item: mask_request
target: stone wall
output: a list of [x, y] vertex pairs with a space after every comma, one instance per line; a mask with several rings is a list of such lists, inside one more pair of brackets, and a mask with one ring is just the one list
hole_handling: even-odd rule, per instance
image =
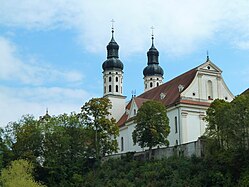
[[[204, 143], [201, 138], [196, 141], [176, 146], [167, 147], [161, 148], [152, 149], [152, 158], [155, 159], [161, 159], [166, 157], [177, 156], [183, 156], [190, 157], [194, 155], [198, 157], [202, 157], [204, 154]], [[146, 151], [136, 152], [130, 152], [117, 154], [109, 155], [103, 158], [103, 161], [110, 159], [127, 158], [132, 158], [138, 160], [145, 160], [149, 158], [149, 153], [147, 149]]]

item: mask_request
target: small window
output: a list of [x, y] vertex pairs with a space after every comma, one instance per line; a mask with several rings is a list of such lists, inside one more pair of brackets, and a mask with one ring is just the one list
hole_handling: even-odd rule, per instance
[[147, 84], [145, 84], [145, 89], [147, 89]]
[[118, 72], [115, 73], [118, 74]]
[[213, 88], [212, 81], [210, 80], [208, 80], [207, 85], [207, 89], [208, 99], [211, 100], [213, 99]]
[[116, 82], [118, 82], [118, 77], [116, 77]]
[[194, 91], [193, 94], [194, 97], [196, 95]]
[[111, 74], [111, 72], [108, 73]]
[[210, 70], [210, 66], [207, 66], [207, 69]]
[[157, 82], [157, 86], [159, 86], [159, 82]]
[[228, 100], [227, 96], [226, 98], [225, 96], [225, 100]]
[[208, 100], [213, 100], [211, 96], [208, 96]]
[[122, 136], [121, 139], [121, 151], [124, 151], [124, 140]]
[[106, 86], [104, 86], [104, 93], [106, 93]]
[[152, 78], [149, 79], [152, 80]]
[[109, 78], [109, 82], [111, 82], [111, 75]]
[[150, 83], [150, 87], [153, 87], [153, 83], [151, 81]]
[[116, 85], [116, 92], [118, 92], [118, 85]]
[[106, 83], [106, 78], [104, 78], [104, 83]]
[[175, 133], [179, 132], [178, 131], [177, 126], [177, 117], [175, 115]]
[[176, 145], [178, 145], [178, 140], [176, 140]]
[[109, 92], [111, 92], [112, 91], [111, 86], [110, 84], [109, 86]]
[[122, 86], [121, 88], [121, 95], [122, 93]]
[[159, 78], [156, 79], [159, 80]]
[[136, 109], [134, 109], [134, 115], [136, 115]]

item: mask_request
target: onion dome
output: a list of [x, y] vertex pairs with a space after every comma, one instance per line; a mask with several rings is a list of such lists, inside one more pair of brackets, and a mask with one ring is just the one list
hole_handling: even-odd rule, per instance
[[143, 72], [144, 76], [151, 76], [156, 75], [163, 76], [164, 72], [162, 68], [159, 65], [158, 59], [159, 53], [157, 49], [155, 48], [154, 43], [154, 38], [152, 34], [152, 45], [148, 52], [147, 53], [148, 61], [147, 65], [148, 64], [144, 69]]
[[145, 77], [148, 76], [152, 76], [156, 75], [163, 76], [164, 72], [162, 68], [158, 65], [154, 64], [151, 64], [144, 68], [143, 73], [143, 74]]
[[107, 46], [107, 59], [102, 65], [103, 70], [123, 70], [123, 64], [119, 59], [118, 53], [119, 47], [119, 46], [116, 42], [114, 38], [114, 31], [112, 28], [112, 36], [111, 40]]

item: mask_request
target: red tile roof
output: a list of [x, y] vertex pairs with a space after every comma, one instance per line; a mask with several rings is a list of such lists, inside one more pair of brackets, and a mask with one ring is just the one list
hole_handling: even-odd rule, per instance
[[210, 103], [208, 102], [199, 101], [187, 100], [181, 100], [180, 103], [183, 104], [196, 105], [201, 106], [205, 106], [209, 107], [210, 105]]
[[117, 123], [118, 127], [120, 127], [124, 126], [126, 121], [127, 121], [128, 117], [129, 116], [125, 113], [127, 112], [125, 112], [122, 117], [121, 117]]
[[[210, 103], [191, 100], [181, 100], [180, 97], [181, 92], [185, 90], [192, 82], [195, 77], [198, 70], [198, 69], [201, 65], [188, 71], [169, 81], [142, 94], [135, 98], [135, 101], [139, 109], [142, 105], [142, 104], [148, 100], [156, 100], [162, 103], [167, 107], [168, 107], [181, 103], [181, 104], [185, 104], [203, 106], [210, 106]], [[122, 127], [128, 119], [128, 115], [125, 113], [120, 119], [118, 122], [119, 127]], [[179, 85], [181, 85], [185, 88], [180, 92], [179, 91]], [[131, 101], [130, 101], [126, 108], [130, 109], [131, 105]], [[163, 96], [160, 94], [162, 94], [166, 97], [161, 97]]]
[[[137, 97], [147, 99], [157, 100], [161, 102], [166, 106], [168, 107], [173, 105], [180, 101], [180, 94], [178, 86], [181, 85], [185, 88], [181, 91], [183, 91], [188, 87], [193, 80], [196, 74], [197, 70], [197, 68], [195, 68], [191, 70], [167, 82], [142, 94], [139, 96]], [[166, 96], [163, 98], [161, 98], [160, 94], [162, 93]]]
[[144, 102], [148, 101], [149, 99], [142, 98], [138, 97], [134, 98], [136, 104], [138, 108], [140, 108]]

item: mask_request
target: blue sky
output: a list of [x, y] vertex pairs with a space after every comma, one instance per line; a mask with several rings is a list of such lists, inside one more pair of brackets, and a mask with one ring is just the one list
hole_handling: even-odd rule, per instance
[[115, 19], [115, 38], [120, 47], [119, 54], [124, 66], [124, 94], [130, 99], [132, 90], [136, 90], [137, 95], [143, 92], [143, 76], [142, 72], [147, 62], [146, 54], [151, 45], [151, 26], [154, 26], [155, 44], [160, 53], [159, 60], [164, 72], [164, 82], [169, 80], [203, 63], [206, 58], [206, 51], [208, 50], [211, 61], [223, 70], [223, 77], [227, 85], [235, 96], [249, 87], [249, 2], [245, 0], [230, 1], [222, 0], [206, 0], [201, 1], [195, 0], [159, 0], [155, 1], [139, 0], [135, 1], [129, 0], [124, 1], [116, 0], [101, 1], [95, 0], [90, 1], [82, 0], [21, 0], [0, 0], [0, 126], [4, 126], [10, 121], [16, 121], [24, 114], [32, 114], [37, 117], [45, 113], [47, 107], [51, 115], [55, 115], [74, 111], [79, 112], [82, 105], [91, 97], [102, 97], [102, 64], [106, 58], [106, 47], [111, 37], [111, 19]]

